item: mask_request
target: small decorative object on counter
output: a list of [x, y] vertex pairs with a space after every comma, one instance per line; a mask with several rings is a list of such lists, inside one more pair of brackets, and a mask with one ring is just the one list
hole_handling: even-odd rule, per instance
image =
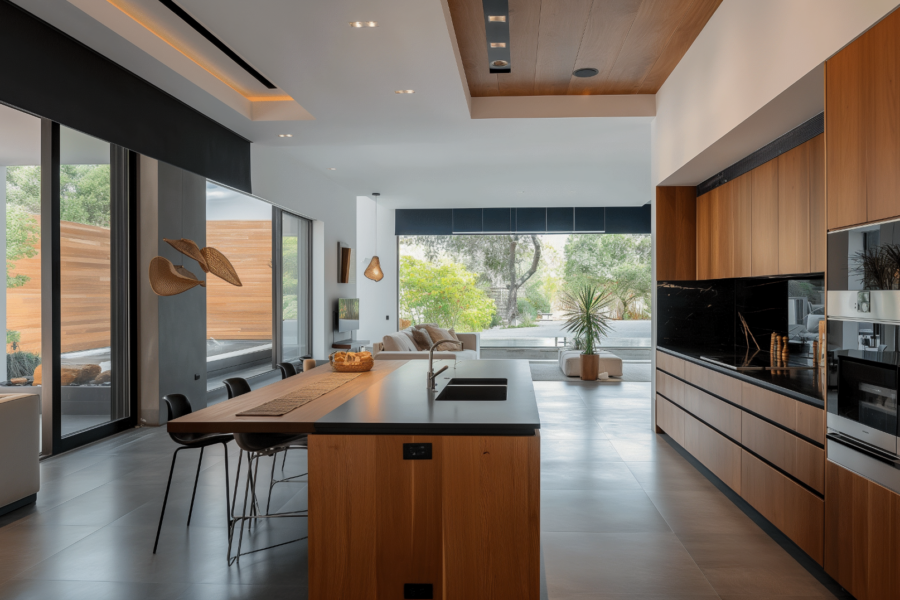
[[334, 370], [340, 372], [365, 372], [372, 369], [374, 365], [374, 358], [370, 352], [366, 351], [357, 353], [351, 352], [337, 352], [331, 355], [330, 360]]

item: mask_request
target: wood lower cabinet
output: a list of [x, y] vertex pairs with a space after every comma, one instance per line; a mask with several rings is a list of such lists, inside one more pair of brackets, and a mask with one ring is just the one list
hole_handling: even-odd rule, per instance
[[702, 463], [720, 479], [740, 495], [742, 490], [741, 477], [741, 448], [736, 444], [692, 416], [686, 413], [684, 417], [684, 448]]
[[742, 496], [769, 521], [783, 532], [802, 549], [820, 564], [823, 564], [824, 537], [823, 533], [824, 501], [754, 456], [744, 449], [741, 460], [742, 470]]
[[[824, 448], [819, 445], [824, 443], [825, 416], [824, 410], [713, 370], [695, 362], [657, 352], [656, 425], [665, 432], [820, 564], [825, 561], [825, 505], [822, 494], [827, 491]], [[683, 377], [674, 377], [673, 372], [683, 373]]]
[[826, 572], [858, 600], [900, 600], [900, 499], [899, 495], [829, 461], [826, 466], [825, 563]]
[[[447, 600], [483, 597], [486, 589], [494, 599], [538, 599], [540, 595], [540, 436], [454, 436], [320, 435], [309, 435], [309, 471], [329, 475], [309, 480], [309, 577], [310, 599], [354, 598], [371, 600], [403, 598], [405, 584], [431, 584], [433, 598]], [[407, 443], [431, 443], [431, 460], [404, 460], [403, 445]]]

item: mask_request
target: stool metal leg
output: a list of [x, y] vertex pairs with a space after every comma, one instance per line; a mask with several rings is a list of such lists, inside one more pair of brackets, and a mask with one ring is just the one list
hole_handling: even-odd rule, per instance
[[189, 528], [191, 520], [193, 507], [194, 503], [199, 476], [201, 470], [202, 460], [204, 449], [205, 448], [201, 447], [197, 470], [195, 477], [194, 487], [193, 489], [187, 524]]
[[171, 484], [171, 481], [178, 452], [185, 448], [179, 448], [175, 450], [170, 468], [166, 490], [164, 498], [164, 502], [162, 507], [153, 550], [153, 554], [156, 553], [165, 511]]

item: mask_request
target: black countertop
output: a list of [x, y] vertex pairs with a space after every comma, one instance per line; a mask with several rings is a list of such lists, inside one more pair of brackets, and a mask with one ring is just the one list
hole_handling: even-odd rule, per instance
[[770, 390], [808, 404], [824, 409], [823, 392], [816, 374], [816, 370], [797, 370], [778, 373], [769, 370], [757, 371], [737, 371], [716, 365], [700, 358], [709, 355], [708, 351], [682, 347], [658, 346], [658, 350], [700, 365], [712, 370]]
[[[540, 428], [540, 418], [537, 406], [528, 361], [486, 360], [434, 361], [435, 371], [446, 364], [450, 367], [437, 377], [437, 391], [429, 391], [426, 384], [427, 360], [412, 360], [318, 420], [314, 426], [318, 433], [366, 434], [495, 435], [533, 435], [535, 430]], [[438, 401], [434, 400], [453, 377], [474, 378], [506, 378], [508, 382], [507, 401]]]

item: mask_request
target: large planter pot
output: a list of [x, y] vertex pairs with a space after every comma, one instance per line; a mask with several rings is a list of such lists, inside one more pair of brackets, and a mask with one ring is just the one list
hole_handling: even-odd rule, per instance
[[599, 368], [600, 358], [598, 354], [581, 354], [581, 368], [580, 379], [586, 381], [596, 381], [599, 374]]

